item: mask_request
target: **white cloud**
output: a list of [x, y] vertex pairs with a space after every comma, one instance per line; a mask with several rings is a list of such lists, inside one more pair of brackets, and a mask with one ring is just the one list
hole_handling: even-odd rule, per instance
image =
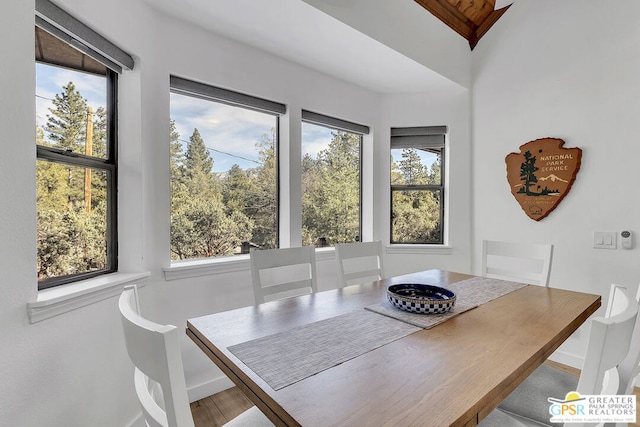
[[307, 123], [302, 123], [302, 153], [311, 155], [315, 159], [320, 151], [326, 149], [331, 141], [333, 130], [320, 126]]
[[[264, 134], [270, 135], [271, 131], [276, 125], [276, 116], [205, 100], [171, 93], [171, 117], [175, 122], [181, 140], [188, 141], [196, 127], [208, 147], [237, 156], [258, 160], [258, 150], [255, 145], [262, 140]], [[225, 155], [218, 152], [213, 152], [214, 164], [214, 171], [228, 170], [235, 162], [244, 168], [255, 167], [255, 163], [245, 161], [239, 158]]]

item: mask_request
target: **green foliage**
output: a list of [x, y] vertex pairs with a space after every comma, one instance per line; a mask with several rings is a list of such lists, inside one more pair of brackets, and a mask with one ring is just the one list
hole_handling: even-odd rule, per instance
[[254, 193], [255, 183], [251, 180], [246, 172], [238, 165], [234, 164], [229, 171], [223, 186], [223, 202], [226, 208], [229, 213], [236, 211], [241, 212], [245, 211], [250, 206], [252, 199], [252, 193]]
[[212, 173], [213, 161], [198, 130], [199, 129], [195, 129], [188, 142], [182, 169], [183, 182], [186, 186], [192, 197], [197, 195], [198, 197], [211, 198], [219, 201], [221, 195], [217, 179]]
[[409, 185], [414, 185], [427, 184], [429, 180], [428, 172], [422, 164], [420, 157], [415, 149], [404, 149], [402, 153], [402, 159], [399, 163], [399, 169], [403, 178], [404, 184]]
[[326, 244], [331, 246], [343, 242], [355, 242], [360, 236], [360, 135], [338, 131], [334, 133], [327, 149], [320, 151], [316, 160], [307, 155], [303, 158], [302, 173], [302, 193], [303, 245], [319, 245], [319, 239], [326, 238]]
[[[89, 178], [85, 168], [38, 160], [36, 170], [37, 235], [37, 267], [39, 279], [82, 273], [106, 268], [106, 176], [105, 172], [91, 171], [90, 186], [91, 204], [87, 206], [85, 195], [85, 180]], [[44, 128], [36, 127], [36, 145], [61, 148], [85, 155], [88, 114], [88, 104], [70, 81], [53, 100]], [[98, 107], [93, 116], [92, 156], [106, 158], [107, 135], [106, 110]]]
[[413, 191], [393, 191], [392, 196], [392, 212], [391, 241], [397, 243], [433, 243], [439, 241], [441, 224], [440, 217], [440, 202], [437, 193], [426, 190], [415, 190]]
[[224, 206], [221, 202], [214, 200], [208, 200], [196, 197], [183, 200], [171, 214], [171, 250], [173, 255], [179, 259], [200, 258], [229, 255], [233, 254], [236, 247], [240, 245], [242, 241], [247, 240], [251, 237], [252, 222], [242, 213], [236, 211], [227, 216]]
[[106, 229], [105, 210], [102, 205], [99, 209], [95, 209], [90, 212], [83, 210], [68, 210], [62, 211], [51, 209], [39, 209], [37, 214], [38, 260], [38, 279], [87, 272], [105, 268], [106, 252]]
[[[234, 255], [245, 241], [264, 248], [277, 247], [277, 159], [275, 130], [255, 143], [259, 153], [259, 166], [243, 170], [238, 164], [225, 173], [212, 173], [214, 162], [198, 129], [194, 129], [185, 147], [172, 120], [169, 124], [171, 191], [171, 212], [170, 227], [172, 260]], [[85, 272], [106, 268], [106, 174], [93, 171], [91, 178], [91, 206], [86, 206], [84, 193], [85, 169], [58, 163], [38, 161], [36, 170], [38, 242], [38, 275], [39, 279]], [[327, 148], [314, 158], [306, 154], [302, 160], [302, 183], [303, 245], [317, 245], [322, 238], [329, 244], [357, 241], [360, 233], [360, 136], [336, 130]], [[393, 192], [392, 240], [398, 242], [433, 242], [439, 238], [441, 225], [440, 212], [440, 195], [437, 191], [405, 189]], [[84, 153], [87, 123], [87, 103], [70, 82], [55, 98], [45, 128], [36, 128], [36, 145], [53, 146]], [[393, 185], [423, 185], [440, 183], [440, 160], [425, 168], [416, 150], [403, 150], [401, 162], [392, 163], [391, 176]], [[106, 110], [98, 108], [93, 117], [93, 156], [106, 159], [107, 136]]]
[[62, 87], [63, 92], [55, 95], [53, 102], [55, 108], [49, 110], [51, 114], [47, 114], [47, 123], [45, 130], [50, 133], [49, 138], [52, 143], [58, 147], [71, 150], [75, 152], [84, 154], [84, 150], [86, 135], [87, 103], [80, 93], [77, 91], [73, 82], [69, 82], [67, 85]]
[[395, 243], [439, 243], [441, 239], [441, 203], [439, 191], [425, 188], [417, 189], [412, 189], [411, 186], [430, 185], [441, 185], [441, 157], [437, 158], [428, 168], [422, 163], [416, 149], [403, 149], [401, 155], [402, 159], [396, 164], [391, 157], [391, 175], [392, 185], [399, 187], [392, 190], [391, 241]]
[[107, 126], [106, 109], [103, 107], [99, 107], [95, 112], [93, 120], [93, 132], [92, 155], [99, 158], [107, 158]]
[[260, 166], [245, 171], [236, 164], [225, 174], [216, 174], [212, 172], [213, 161], [199, 132], [195, 129], [188, 143], [184, 154], [175, 126], [172, 121], [170, 125], [171, 175], [171, 259], [185, 259], [232, 255], [238, 253], [241, 243], [248, 240], [261, 247], [276, 247], [276, 180], [275, 137], [258, 142], [260, 149]]
[[254, 227], [252, 231], [252, 242], [263, 248], [268, 249], [277, 247], [277, 223], [278, 205], [276, 141], [275, 129], [268, 135], [263, 135], [262, 140], [256, 144], [259, 151], [260, 166], [249, 171], [252, 185], [243, 213], [254, 220]]

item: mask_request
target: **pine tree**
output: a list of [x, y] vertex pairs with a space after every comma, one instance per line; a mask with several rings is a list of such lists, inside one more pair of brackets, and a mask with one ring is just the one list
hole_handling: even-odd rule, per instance
[[185, 186], [191, 197], [199, 197], [207, 199], [216, 200], [220, 202], [222, 197], [218, 181], [212, 172], [214, 160], [212, 159], [198, 130], [199, 129], [195, 129], [188, 143], [184, 158], [182, 172]]
[[210, 174], [213, 166], [213, 161], [197, 128], [196, 128], [191, 136], [188, 144], [184, 162], [186, 168], [187, 174], [191, 177], [199, 173], [206, 174]]
[[403, 175], [405, 183], [408, 185], [417, 185], [426, 184], [428, 180], [427, 173], [419, 155], [415, 149], [404, 149], [402, 152], [402, 159], [399, 163], [399, 167]]
[[248, 209], [251, 203], [253, 189], [254, 185], [247, 174], [238, 164], [234, 164], [229, 170], [223, 185], [223, 202], [226, 208], [226, 211], [230, 214], [235, 211], [247, 214]]
[[263, 248], [275, 248], [277, 244], [277, 174], [276, 141], [275, 129], [272, 129], [270, 134], [264, 134], [261, 141], [256, 144], [259, 151], [260, 166], [248, 171], [251, 182], [245, 215], [252, 219], [254, 224], [251, 237], [252, 242]]
[[[170, 124], [171, 182], [171, 245], [172, 259], [186, 259], [233, 255], [242, 242], [251, 238], [253, 223], [241, 210], [233, 209], [233, 202], [230, 207], [223, 204], [223, 196], [218, 179], [212, 171], [213, 161], [198, 130], [195, 129], [189, 141], [184, 155], [173, 120]], [[236, 205], [242, 204], [233, 193], [233, 185], [224, 190], [229, 190], [228, 199], [237, 201]], [[240, 173], [245, 173], [240, 170], [234, 172], [233, 177], [239, 179]], [[241, 191], [242, 184], [236, 190]]]
[[[36, 170], [37, 233], [38, 279], [86, 272], [104, 268], [106, 259], [106, 173], [92, 171], [91, 178], [92, 195], [90, 212], [85, 211], [84, 194], [85, 168], [70, 166], [60, 163], [38, 160]], [[36, 144], [68, 150], [84, 155], [86, 151], [86, 133], [88, 117], [87, 102], [71, 82], [62, 88], [62, 92], [54, 97], [45, 129], [36, 128]], [[107, 139], [106, 112], [104, 108], [98, 108], [94, 115], [92, 148], [92, 156], [106, 158], [106, 145]]]
[[179, 134], [176, 128], [174, 120], [170, 120], [169, 126], [170, 146], [170, 177], [172, 208], [173, 211], [173, 204], [180, 200], [184, 191], [184, 154]]
[[360, 161], [359, 157], [360, 139], [358, 135], [340, 131], [332, 133], [332, 139], [327, 148], [319, 152], [315, 161], [309, 158], [304, 161], [303, 182], [303, 244], [318, 244], [318, 239], [325, 238], [328, 245], [344, 242], [353, 242], [359, 237], [360, 227]]
[[105, 107], [98, 107], [94, 113], [93, 132], [92, 155], [99, 158], [106, 159], [108, 155], [107, 150], [107, 113]]
[[54, 108], [49, 109], [52, 114], [47, 114], [47, 124], [45, 129], [49, 134], [49, 138], [55, 145], [61, 148], [84, 154], [86, 131], [87, 107], [87, 102], [76, 89], [74, 83], [70, 81], [67, 85], [62, 87], [63, 92], [55, 95], [53, 102]]
[[[107, 113], [105, 107], [100, 107], [95, 110], [93, 122], [92, 156], [97, 158], [106, 159], [108, 155], [107, 150]], [[92, 209], [96, 209], [103, 204], [106, 209], [106, 185], [107, 183], [106, 174], [95, 171], [92, 171], [91, 178], [92, 193], [91, 198]]]
[[[63, 91], [55, 96], [52, 102], [55, 107], [49, 109], [51, 114], [47, 114], [47, 123], [45, 128], [52, 146], [72, 151], [76, 153], [85, 154], [87, 117], [87, 103], [73, 83], [69, 82], [66, 86], [62, 87]], [[69, 190], [67, 200], [69, 209], [79, 209], [84, 207], [84, 170], [77, 167], [66, 166], [68, 186]]]

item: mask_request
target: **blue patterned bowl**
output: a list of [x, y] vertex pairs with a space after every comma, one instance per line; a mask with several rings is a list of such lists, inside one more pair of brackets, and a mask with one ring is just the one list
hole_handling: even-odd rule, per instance
[[422, 314], [436, 314], [445, 313], [453, 308], [456, 300], [456, 295], [450, 290], [436, 286], [420, 284], [399, 284], [389, 286], [387, 290], [387, 298], [392, 305], [404, 311]]

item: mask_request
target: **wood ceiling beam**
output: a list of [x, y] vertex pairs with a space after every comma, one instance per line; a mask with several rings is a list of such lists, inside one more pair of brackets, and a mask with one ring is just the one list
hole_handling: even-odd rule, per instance
[[478, 42], [486, 33], [510, 7], [510, 5], [501, 9], [493, 11], [482, 23], [476, 30], [475, 35], [475, 41], [474, 43], [469, 39], [470, 46], [472, 50]]
[[471, 49], [473, 49], [484, 34], [491, 28], [510, 6], [507, 6], [498, 10], [494, 10], [494, 0], [477, 0], [473, 1], [465, 0], [414, 0], [441, 21], [466, 39], [469, 43]]
[[419, 4], [456, 32], [468, 40], [469, 38], [475, 30], [475, 24], [463, 15], [454, 7], [445, 0], [414, 0]]

